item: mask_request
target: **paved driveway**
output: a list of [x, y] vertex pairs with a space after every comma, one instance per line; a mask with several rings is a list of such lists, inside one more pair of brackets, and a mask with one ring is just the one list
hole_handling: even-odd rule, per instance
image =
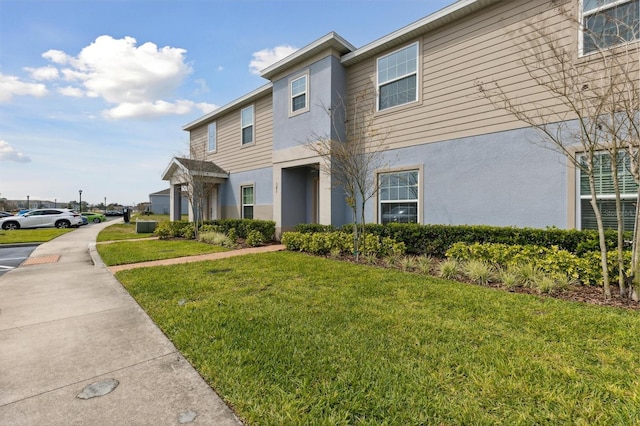
[[26, 246], [18, 246], [4, 247], [0, 246], [0, 276], [6, 272], [15, 268], [21, 264], [33, 251], [36, 247], [36, 245], [28, 245]]

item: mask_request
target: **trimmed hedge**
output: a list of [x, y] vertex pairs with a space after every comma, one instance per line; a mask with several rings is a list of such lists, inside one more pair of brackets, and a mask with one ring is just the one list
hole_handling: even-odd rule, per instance
[[[307, 252], [318, 255], [336, 254], [347, 255], [352, 255], [354, 251], [354, 243], [352, 234], [335, 230], [334, 232], [317, 232], [313, 233], [291, 232], [287, 232], [283, 233], [281, 242], [286, 246], [287, 250]], [[390, 237], [379, 237], [373, 234], [368, 234], [362, 252], [366, 256], [384, 257], [390, 255], [400, 255], [404, 254], [405, 248], [403, 243], [394, 242]]]
[[[250, 219], [221, 219], [217, 220], [204, 221], [203, 228], [207, 230], [220, 232], [226, 235], [232, 234], [236, 237], [245, 239], [251, 235], [252, 241], [261, 240], [264, 242], [273, 240], [275, 236], [275, 222], [271, 221]], [[171, 222], [163, 222], [159, 223], [154, 233], [161, 238], [173, 238], [178, 237], [189, 238], [193, 238], [193, 230], [194, 224], [187, 221], [175, 221]], [[255, 233], [259, 233], [262, 238], [259, 238]]]
[[[555, 228], [540, 229], [531, 228], [502, 227], [479, 225], [474, 226], [466, 225], [429, 225], [392, 223], [387, 225], [369, 224], [365, 225], [365, 231], [380, 237], [388, 237], [405, 244], [407, 253], [419, 255], [445, 256], [447, 250], [455, 243], [462, 242], [470, 244], [477, 243], [496, 243], [512, 245], [534, 245], [546, 247], [556, 246], [560, 249], [573, 253], [580, 254], [599, 250], [597, 230], [567, 230]], [[304, 233], [335, 231], [334, 227], [312, 224], [305, 224], [296, 227], [296, 231]], [[605, 231], [608, 249], [613, 250], [617, 243], [617, 233], [613, 230]], [[343, 226], [340, 230], [344, 232], [352, 232], [352, 224]], [[630, 233], [624, 237], [627, 241], [632, 238]]]

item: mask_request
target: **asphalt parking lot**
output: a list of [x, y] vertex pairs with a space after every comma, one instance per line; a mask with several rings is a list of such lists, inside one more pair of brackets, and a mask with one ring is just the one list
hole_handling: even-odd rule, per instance
[[0, 276], [20, 265], [35, 249], [38, 245], [26, 245], [22, 246], [0, 247]]

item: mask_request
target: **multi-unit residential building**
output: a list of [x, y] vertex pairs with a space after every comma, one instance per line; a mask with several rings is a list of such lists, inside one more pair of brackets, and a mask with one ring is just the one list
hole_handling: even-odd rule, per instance
[[[342, 190], [322, 167], [323, 159], [308, 146], [319, 136], [341, 140], [355, 113], [347, 107], [345, 120], [336, 120], [331, 110], [358, 96], [370, 96], [363, 104], [377, 127], [386, 133], [381, 166], [374, 171], [379, 181], [378, 193], [366, 203], [365, 221], [379, 223], [394, 220], [431, 224], [481, 224], [505, 226], [579, 228], [592, 226], [588, 187], [581, 185], [582, 174], [563, 153], [543, 144], [538, 131], [488, 101], [479, 91], [479, 82], [503, 82], [504, 90], [512, 97], [527, 96], [534, 102], [544, 102], [544, 93], [536, 88], [521, 59], [528, 52], [514, 43], [514, 32], [528, 28], [532, 22], [543, 23], [572, 49], [575, 61], [591, 61], [599, 48], [616, 48], [619, 40], [610, 40], [606, 46], [595, 46], [584, 37], [584, 28], [600, 25], [593, 17], [597, 13], [612, 16], [627, 16], [632, 27], [637, 28], [639, 0], [461, 0], [358, 49], [333, 31], [262, 71], [267, 84], [182, 127], [190, 134], [192, 160], [174, 158], [162, 177], [171, 183], [171, 218], [180, 218], [179, 194], [186, 175], [208, 182], [203, 198], [205, 219], [228, 218], [249, 218], [275, 220], [278, 232], [289, 230], [299, 223], [344, 224], [353, 220]], [[635, 186], [625, 193], [625, 203], [635, 204]], [[600, 193], [605, 211], [610, 195], [604, 188]], [[629, 47], [637, 53], [637, 42], [631, 42]], [[606, 170], [597, 178], [606, 181]]]

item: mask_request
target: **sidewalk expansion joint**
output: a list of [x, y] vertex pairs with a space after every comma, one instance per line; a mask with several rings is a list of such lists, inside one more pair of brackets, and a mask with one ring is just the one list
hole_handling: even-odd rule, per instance
[[48, 255], [50, 256], [45, 256], [31, 257], [26, 259], [21, 265], [21, 266], [25, 266], [42, 264], [55, 263], [59, 261], [60, 257], [60, 255]]

